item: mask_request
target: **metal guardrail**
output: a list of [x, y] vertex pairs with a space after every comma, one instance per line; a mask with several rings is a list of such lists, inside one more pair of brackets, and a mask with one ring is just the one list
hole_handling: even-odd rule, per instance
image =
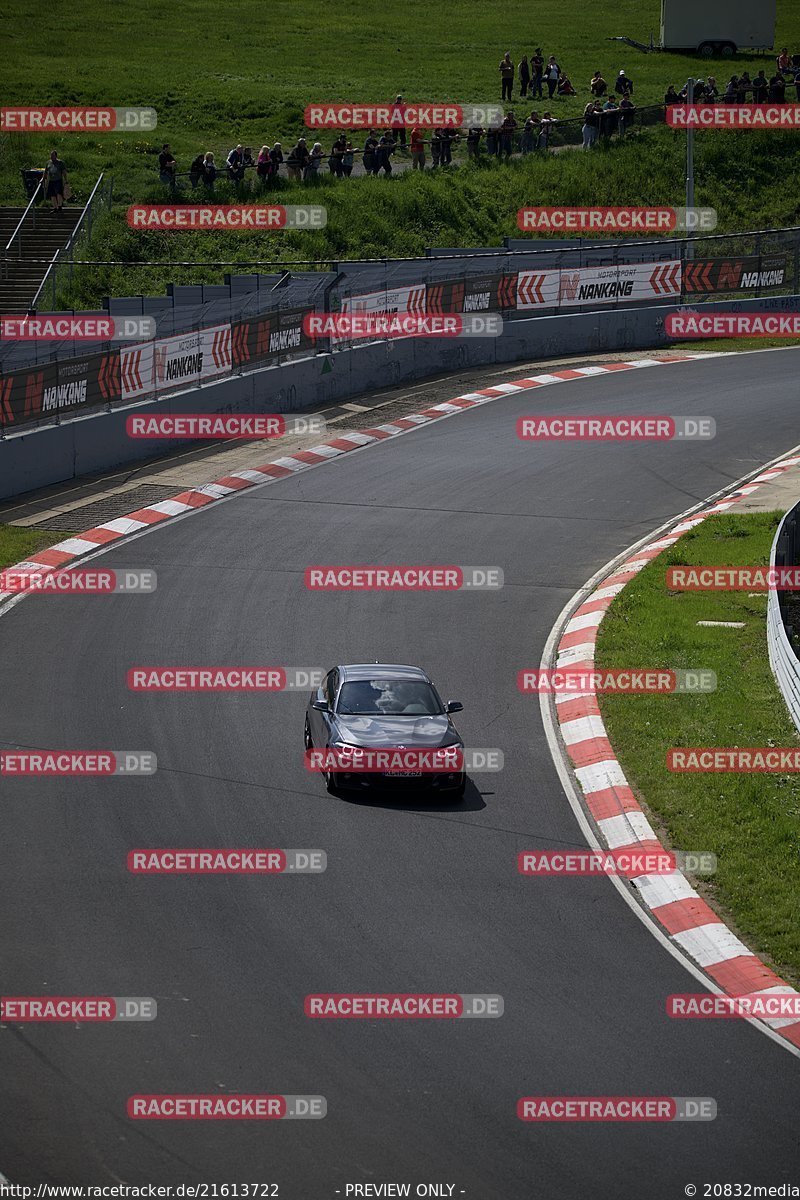
[[22, 232], [27, 216], [31, 215], [31, 227], [35, 229], [36, 225], [36, 205], [44, 192], [44, 176], [40, 180], [9, 240], [4, 247], [3, 258], [3, 277], [7, 277], [7, 260], [14, 255], [12, 253], [15, 241], [17, 244], [17, 252], [16, 257], [22, 258]]
[[84, 233], [87, 240], [91, 237], [91, 230], [94, 207], [99, 204], [109, 209], [111, 202], [111, 184], [110, 180], [105, 195], [101, 191], [105, 175], [101, 173], [65, 246], [56, 251], [46, 270], [42, 281], [29, 306], [32, 311], [36, 309], [49, 281], [52, 291], [52, 308], [55, 309], [59, 266], [69, 265], [70, 282], [73, 276], [75, 248], [80, 238]]
[[[800, 634], [792, 625], [785, 591], [771, 589], [768, 593], [767, 626], [767, 639], [770, 665], [796, 728], [800, 731], [800, 660], [794, 639]], [[770, 566], [795, 566], [800, 562], [800, 502], [783, 517], [771, 547]]]

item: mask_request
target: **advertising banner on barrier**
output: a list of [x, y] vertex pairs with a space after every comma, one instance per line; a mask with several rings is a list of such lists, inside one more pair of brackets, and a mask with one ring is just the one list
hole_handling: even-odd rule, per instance
[[517, 289], [517, 308], [521, 310], [540, 308], [560, 308], [596, 304], [617, 304], [623, 302], [638, 302], [681, 296], [681, 263], [678, 259], [659, 263], [619, 264], [599, 267], [542, 271], [523, 271], [519, 273]]
[[285, 311], [278, 311], [262, 317], [236, 323], [232, 328], [232, 366], [237, 367], [248, 367], [286, 354], [312, 350], [315, 342], [303, 330], [303, 317], [313, 311], [312, 307]]
[[788, 273], [788, 257], [784, 254], [756, 255], [733, 258], [695, 260], [684, 264], [684, 291], [688, 294], [730, 292], [754, 289], [765, 290], [787, 286]]
[[129, 399], [198, 382], [231, 372], [231, 325], [219, 325], [120, 350], [120, 373], [123, 398]]
[[100, 406], [117, 401], [121, 398], [119, 370], [119, 352], [110, 351], [38, 366], [0, 377], [0, 425], [7, 427], [20, 425]]
[[428, 313], [466, 313], [501, 310], [515, 307], [517, 294], [517, 275], [491, 274], [493, 275], [469, 277], [458, 280], [448, 280], [427, 285], [426, 308]]
[[[343, 298], [340, 311], [344, 313], [371, 313], [383, 315], [392, 315], [402, 312], [424, 313], [426, 309], [426, 293], [427, 289], [425, 283], [391, 289], [386, 289], [366, 294], [355, 295]], [[330, 340], [332, 345], [337, 344], [348, 339], [333, 336]]]

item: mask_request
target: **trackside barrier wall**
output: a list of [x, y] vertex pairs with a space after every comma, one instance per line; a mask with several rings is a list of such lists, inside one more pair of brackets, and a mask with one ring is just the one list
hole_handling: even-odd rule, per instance
[[[663, 330], [664, 316], [674, 307], [647, 307], [520, 319], [506, 325], [501, 338], [439, 339], [409, 339], [372, 343], [326, 355], [316, 355], [211, 381], [204, 386], [166, 394], [154, 399], [66, 420], [58, 425], [41, 426], [0, 439], [0, 500], [16, 496], [27, 491], [166, 454], [182, 444], [174, 440], [136, 440], [126, 436], [126, 417], [132, 413], [162, 414], [205, 413], [281, 413], [315, 408], [374, 390], [472, 368], [573, 354], [587, 354], [670, 346]], [[705, 306], [707, 311], [800, 311], [800, 295], [781, 298], [713, 303]]]
[[[800, 732], [800, 661], [790, 639], [790, 632], [800, 633], [800, 629], [794, 631], [788, 621], [787, 592], [774, 589], [768, 592], [767, 635], [770, 664], [795, 726]], [[770, 558], [770, 566], [796, 566], [800, 557], [800, 503], [787, 513], [780, 524], [773, 543]]]

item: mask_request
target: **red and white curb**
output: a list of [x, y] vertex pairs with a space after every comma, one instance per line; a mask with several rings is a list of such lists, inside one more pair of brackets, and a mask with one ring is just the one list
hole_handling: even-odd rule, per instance
[[[57, 570], [114, 542], [152, 526], [161, 524], [226, 498], [235, 493], [294, 475], [344, 454], [409, 432], [420, 427], [505, 396], [547, 385], [621, 371], [721, 356], [725, 352], [715, 353], [706, 352], [624, 361], [546, 373], [469, 393], [391, 422], [340, 436], [306, 450], [300, 450], [257, 467], [235, 471], [211, 483], [187, 490], [172, 498], [132, 512], [123, 517], [108, 521], [39, 552], [29, 559], [14, 566], [16, 572], [36, 572]], [[0, 603], [10, 594], [0, 591]]]
[[[743, 944], [692, 887], [681, 871], [663, 875], [642, 874], [631, 879], [642, 901], [674, 945], [702, 969], [722, 993], [737, 997], [759, 992], [798, 994]], [[633, 793], [607, 735], [594, 689], [581, 693], [556, 693], [553, 698], [562, 741], [588, 810], [603, 841], [609, 849], [664, 850]], [[561, 629], [556, 650], [556, 666], [593, 669], [599, 627], [612, 602], [633, 577], [685, 533], [710, 516], [725, 511], [800, 462], [799, 456], [781, 459], [716, 500], [659, 531], [654, 541], [646, 542], [593, 581], [598, 585], [582, 599]], [[796, 1047], [800, 1047], [800, 1021], [793, 1018], [766, 1018], [763, 1022]]]

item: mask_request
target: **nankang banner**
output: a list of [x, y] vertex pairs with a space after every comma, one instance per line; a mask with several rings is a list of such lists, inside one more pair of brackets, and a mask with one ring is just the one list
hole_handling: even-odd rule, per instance
[[517, 285], [517, 308], [521, 310], [540, 308], [562, 308], [589, 305], [650, 301], [658, 299], [679, 297], [681, 293], [681, 261], [674, 260], [658, 263], [620, 264], [598, 267], [541, 271], [523, 271], [519, 273]]
[[119, 351], [110, 351], [41, 365], [0, 377], [0, 427], [15, 427], [95, 408], [120, 401]]
[[175, 389], [228, 373], [231, 369], [231, 325], [223, 325], [200, 330], [120, 350], [120, 370], [123, 398], [130, 399], [160, 391]]

